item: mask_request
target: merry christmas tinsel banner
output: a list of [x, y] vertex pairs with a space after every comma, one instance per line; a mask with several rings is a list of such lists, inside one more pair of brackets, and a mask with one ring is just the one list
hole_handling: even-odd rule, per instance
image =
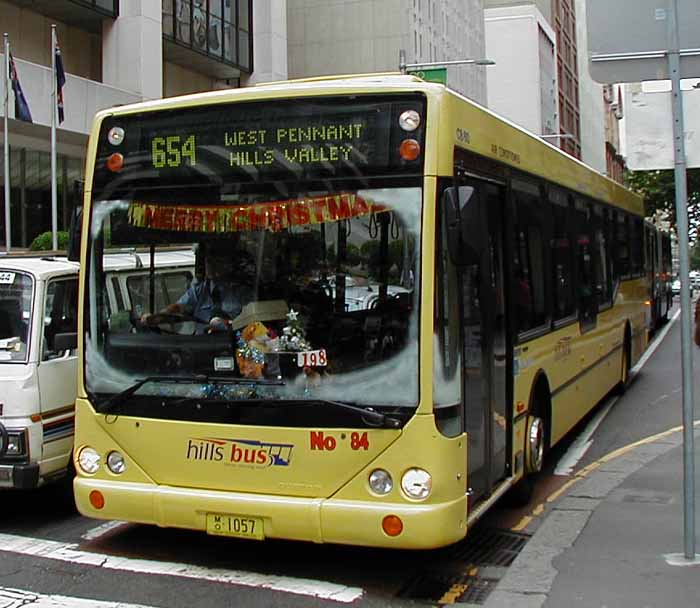
[[344, 193], [335, 195], [328, 195], [246, 205], [209, 205], [187, 206], [135, 201], [130, 203], [128, 214], [129, 222], [133, 227], [175, 231], [209, 233], [220, 232], [236, 232], [262, 230], [278, 231], [289, 227], [323, 223], [363, 216], [389, 211], [387, 207], [375, 204], [355, 194]]

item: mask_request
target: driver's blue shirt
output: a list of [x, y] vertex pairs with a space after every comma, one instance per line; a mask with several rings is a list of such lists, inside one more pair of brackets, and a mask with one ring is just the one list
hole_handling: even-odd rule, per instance
[[197, 333], [202, 333], [213, 317], [223, 315], [232, 319], [239, 315], [243, 306], [252, 300], [252, 291], [249, 287], [225, 281], [216, 282], [208, 280], [193, 282], [187, 290], [179, 299], [177, 303], [185, 308], [197, 323]]

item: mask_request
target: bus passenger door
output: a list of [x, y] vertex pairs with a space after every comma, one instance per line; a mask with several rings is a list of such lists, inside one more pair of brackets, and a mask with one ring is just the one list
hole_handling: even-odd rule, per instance
[[460, 184], [460, 206], [475, 205], [479, 208], [463, 214], [471, 224], [464, 229], [465, 235], [476, 235], [474, 244], [478, 249], [478, 263], [463, 266], [461, 275], [463, 342], [465, 421], [468, 445], [468, 477], [470, 504], [488, 496], [494, 485], [507, 474], [507, 416], [506, 397], [507, 359], [503, 266], [503, 206], [505, 199], [504, 188], [493, 183], [462, 180]]

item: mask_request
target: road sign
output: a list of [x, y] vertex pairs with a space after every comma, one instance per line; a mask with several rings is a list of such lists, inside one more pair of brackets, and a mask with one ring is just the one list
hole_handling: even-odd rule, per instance
[[[670, 83], [666, 82], [626, 84], [623, 88], [623, 98], [624, 120], [621, 126], [624, 130], [625, 144], [623, 152], [629, 168], [634, 171], [666, 169], [673, 169], [675, 164]], [[689, 168], [700, 168], [700, 139], [697, 135], [697, 125], [700, 125], [700, 89], [688, 88], [682, 91], [684, 116], [686, 161]]]
[[[670, 6], [667, 0], [587, 0], [586, 7], [590, 73], [593, 80], [602, 83], [636, 82], [670, 78], [666, 51], [670, 48], [669, 32]], [[676, 0], [677, 9], [678, 41], [680, 52], [680, 78], [700, 77], [700, 13], [697, 0]]]
[[439, 83], [447, 86], [447, 67], [439, 67], [437, 68], [408, 69], [406, 73], [414, 75], [426, 81]]

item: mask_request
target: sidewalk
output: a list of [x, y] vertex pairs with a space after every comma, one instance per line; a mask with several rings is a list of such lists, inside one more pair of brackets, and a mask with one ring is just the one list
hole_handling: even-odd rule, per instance
[[[700, 606], [700, 566], [670, 566], [665, 559], [668, 554], [683, 554], [683, 457], [682, 432], [678, 430], [661, 434], [617, 451], [584, 469], [549, 504], [538, 528], [484, 604], [488, 608], [576, 608], [590, 607], [623, 608], [630, 607], [679, 608]], [[700, 460], [697, 455], [700, 450], [700, 432], [696, 431], [696, 472], [695, 490], [696, 513], [700, 508]], [[696, 553], [700, 553], [700, 521], [696, 521]]]

